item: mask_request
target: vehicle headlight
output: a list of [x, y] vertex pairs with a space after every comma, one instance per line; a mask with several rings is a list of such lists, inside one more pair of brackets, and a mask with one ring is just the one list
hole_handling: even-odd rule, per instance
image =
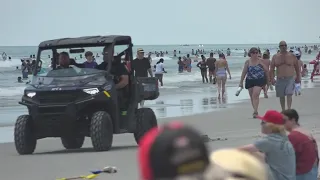
[[99, 93], [99, 89], [97, 88], [89, 88], [87, 89], [83, 89], [83, 93], [84, 91], [85, 93], [93, 95]]
[[36, 94], [36, 92], [27, 92], [26, 95], [30, 98], [34, 97]]

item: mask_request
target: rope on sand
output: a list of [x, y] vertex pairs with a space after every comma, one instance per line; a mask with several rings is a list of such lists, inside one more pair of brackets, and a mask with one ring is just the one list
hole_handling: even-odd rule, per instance
[[112, 166], [109, 166], [105, 167], [101, 170], [91, 171], [91, 174], [83, 176], [78, 176], [66, 178], [59, 178], [55, 180], [81, 180], [79, 179], [85, 180], [90, 179], [94, 179], [99, 175], [102, 173], [113, 174], [118, 172], [117, 168]]

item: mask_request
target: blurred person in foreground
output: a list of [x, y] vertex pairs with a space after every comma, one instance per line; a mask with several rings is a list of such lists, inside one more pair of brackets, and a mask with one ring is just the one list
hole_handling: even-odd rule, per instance
[[152, 129], [143, 136], [139, 143], [138, 158], [140, 175], [142, 180], [159, 180], [182, 179], [202, 179], [203, 173], [209, 165], [209, 154], [208, 149], [199, 132], [190, 127], [178, 122], [172, 122], [161, 127]]
[[310, 132], [305, 129], [301, 128], [299, 121], [299, 116], [296, 110], [292, 109], [283, 111], [282, 112], [285, 118], [285, 128], [289, 133], [288, 137], [290, 141], [294, 148], [296, 156], [296, 180], [316, 180], [318, 173], [318, 167], [319, 161], [317, 144], [316, 141]]
[[296, 180], [296, 165], [294, 148], [286, 135], [284, 125], [284, 116], [280, 112], [273, 110], [268, 110], [264, 116], [257, 116], [257, 118], [261, 120], [261, 132], [267, 136], [255, 141], [253, 144], [246, 145], [239, 148], [240, 149], [251, 153], [255, 155], [261, 159], [261, 160], [266, 162], [267, 166], [270, 170], [269, 179], [280, 180]]
[[210, 156], [210, 160], [211, 164], [210, 165], [205, 173], [204, 178], [206, 180], [267, 180], [267, 173], [265, 165], [258, 159], [254, 156], [244, 151], [239, 150], [235, 149], [223, 149], [212, 152]]

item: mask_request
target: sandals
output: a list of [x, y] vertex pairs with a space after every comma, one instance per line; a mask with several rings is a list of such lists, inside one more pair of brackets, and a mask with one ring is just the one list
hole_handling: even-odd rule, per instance
[[253, 118], [257, 118], [256, 117], [258, 114], [258, 112], [254, 112], [253, 114]]

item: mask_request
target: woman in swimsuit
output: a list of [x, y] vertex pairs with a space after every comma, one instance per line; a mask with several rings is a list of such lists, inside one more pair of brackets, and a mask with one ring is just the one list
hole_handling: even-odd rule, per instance
[[215, 63], [215, 67], [216, 67], [215, 71], [216, 81], [218, 88], [218, 96], [220, 99], [220, 94], [222, 91], [222, 97], [224, 97], [225, 88], [225, 84], [227, 79], [227, 71], [229, 75], [230, 80], [231, 78], [231, 76], [230, 71], [228, 66], [228, 62], [226, 61], [225, 56], [224, 54], [219, 54], [219, 58]]
[[259, 96], [262, 89], [266, 84], [266, 83], [270, 84], [268, 68], [266, 67], [258, 56], [259, 52], [257, 48], [253, 47], [254, 48], [251, 48], [248, 55], [249, 55], [250, 59], [246, 61], [243, 69], [240, 82], [239, 87], [243, 87], [243, 82], [245, 78], [245, 88], [248, 89], [252, 105], [254, 110], [253, 117], [255, 118], [258, 114]]

